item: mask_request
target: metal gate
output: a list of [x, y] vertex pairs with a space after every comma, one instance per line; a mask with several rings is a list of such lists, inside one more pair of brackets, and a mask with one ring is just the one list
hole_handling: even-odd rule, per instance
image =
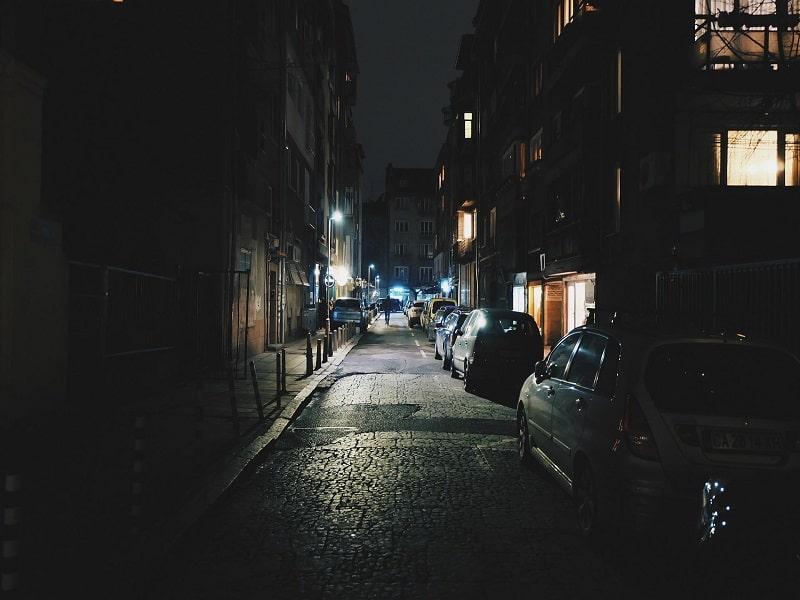
[[658, 273], [656, 277], [656, 299], [659, 316], [679, 319], [691, 325], [708, 330], [724, 330], [774, 342], [800, 352], [800, 317], [797, 310], [800, 305], [800, 258], [772, 262], [731, 265], [712, 268]]

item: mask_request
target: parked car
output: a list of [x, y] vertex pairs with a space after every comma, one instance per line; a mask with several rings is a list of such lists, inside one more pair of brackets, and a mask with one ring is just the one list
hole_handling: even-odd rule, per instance
[[361, 308], [361, 304], [359, 300], [355, 298], [340, 298], [335, 300], [331, 313], [331, 324], [334, 328], [346, 323], [355, 323], [362, 327], [364, 326], [365, 316]]
[[470, 310], [466, 309], [457, 309], [449, 313], [444, 322], [442, 327], [437, 330], [436, 334], [434, 358], [443, 360], [442, 368], [448, 371], [451, 367], [451, 356], [452, 346], [457, 337], [457, 333], [470, 314]]
[[403, 314], [407, 316], [409, 308], [413, 305], [414, 301], [410, 299], [403, 305]]
[[390, 308], [391, 312], [400, 312], [402, 308], [401, 305], [400, 300], [396, 298], [390, 298], [389, 303], [390, 301]]
[[433, 318], [429, 323], [427, 329], [427, 335], [428, 341], [434, 341], [435, 339], [437, 330], [442, 327], [444, 320], [456, 307], [453, 305], [446, 305], [439, 308]]
[[420, 319], [424, 308], [425, 302], [421, 301], [417, 301], [410, 307], [407, 314], [408, 322], [409, 327], [413, 327], [420, 324]]
[[[424, 311], [421, 317], [421, 324], [423, 328], [427, 330], [432, 321], [437, 310], [443, 306], [448, 305], [455, 306], [456, 304], [455, 300], [443, 298], [433, 298], [428, 301]], [[428, 339], [432, 339], [430, 335]]]
[[473, 311], [459, 331], [458, 337], [452, 348], [451, 376], [455, 378], [463, 374], [466, 391], [472, 391], [493, 379], [499, 384], [512, 386], [521, 384], [529, 374], [533, 372], [535, 364], [543, 357], [543, 344], [539, 329], [533, 318], [524, 313], [498, 309], [479, 309]]
[[661, 522], [696, 525], [700, 488], [716, 473], [740, 482], [798, 475], [800, 465], [800, 361], [784, 349], [736, 338], [701, 335], [680, 337], [614, 326], [588, 325], [573, 330], [554, 346], [547, 359], [538, 363], [520, 391], [517, 410], [518, 448], [522, 461], [534, 456], [575, 500], [579, 529], [587, 536], [617, 525], [629, 526], [635, 531], [648, 531]]

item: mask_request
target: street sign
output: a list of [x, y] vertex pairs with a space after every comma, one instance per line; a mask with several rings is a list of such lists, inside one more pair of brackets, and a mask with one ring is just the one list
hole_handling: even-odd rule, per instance
[[324, 279], [325, 285], [330, 288], [334, 285], [335, 281], [334, 277], [330, 274], [326, 274], [325, 278]]

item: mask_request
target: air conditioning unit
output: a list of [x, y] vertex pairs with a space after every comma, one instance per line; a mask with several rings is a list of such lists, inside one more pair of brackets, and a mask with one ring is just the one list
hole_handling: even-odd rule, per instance
[[645, 156], [640, 160], [639, 173], [639, 190], [643, 191], [662, 186], [667, 184], [670, 172], [671, 154], [662, 152], [654, 152]]

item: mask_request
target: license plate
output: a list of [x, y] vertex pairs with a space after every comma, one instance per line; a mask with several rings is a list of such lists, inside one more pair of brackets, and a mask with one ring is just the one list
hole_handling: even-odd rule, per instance
[[709, 437], [709, 445], [712, 450], [719, 451], [750, 452], [756, 453], [763, 452], [779, 452], [783, 450], [783, 445], [781, 436], [773, 433], [763, 432], [712, 430]]

